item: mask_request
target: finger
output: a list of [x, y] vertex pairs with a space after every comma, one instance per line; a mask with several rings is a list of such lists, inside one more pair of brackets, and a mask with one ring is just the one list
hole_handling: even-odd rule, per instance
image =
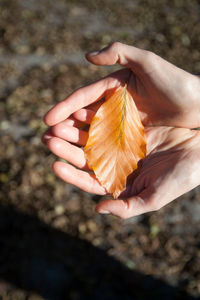
[[48, 139], [47, 145], [50, 151], [56, 155], [57, 156], [63, 159], [77, 167], [81, 169], [89, 170], [88, 165], [87, 167], [87, 162], [85, 158], [84, 151], [80, 148], [73, 145], [59, 138], [55, 137], [54, 137], [49, 140]]
[[79, 170], [72, 166], [66, 163], [58, 161], [55, 161], [53, 165], [53, 170], [57, 176], [66, 182], [74, 185], [86, 192], [90, 193], [94, 193], [100, 195], [104, 195], [106, 194], [105, 190], [99, 183], [95, 178], [94, 175], [88, 173], [84, 171]]
[[64, 124], [68, 126], [72, 126], [77, 128], [81, 128], [85, 125], [84, 122], [82, 122], [78, 120], [72, 116], [70, 117], [67, 119], [66, 119]]
[[[105, 101], [104, 97], [103, 99], [100, 100], [96, 102], [91, 104], [88, 106], [87, 105], [87, 109], [89, 109], [95, 112], [99, 109], [99, 108]], [[107, 95], [105, 91], [105, 97]]]
[[93, 116], [94, 118], [95, 112], [93, 110], [87, 109], [81, 109], [79, 110], [73, 114], [76, 119], [82, 122], [89, 124], [91, 123]]
[[158, 195], [156, 194], [152, 191], [148, 189], [146, 189], [136, 196], [131, 197], [126, 200], [119, 200], [121, 199], [113, 200], [114, 199], [105, 200], [99, 203], [96, 207], [96, 212], [98, 212], [104, 214], [109, 214], [109, 213], [119, 217], [123, 219], [125, 219], [145, 213], [156, 210], [160, 208], [158, 204]]
[[49, 126], [54, 125], [64, 120], [76, 111], [97, 101], [102, 98], [107, 90], [112, 89], [124, 84], [128, 79], [130, 71], [128, 70], [120, 70], [98, 81], [87, 86], [81, 88], [72, 93], [68, 98], [54, 106], [44, 117], [44, 122]]
[[134, 69], [132, 70], [139, 69], [145, 67], [145, 63], [144, 63], [148, 53], [150, 53], [150, 52], [131, 46], [123, 44], [118, 42], [115, 42], [110, 45], [102, 49], [103, 50], [93, 52], [86, 54], [86, 58], [92, 63], [98, 65], [112, 65], [117, 63], [124, 67]]
[[88, 139], [88, 134], [86, 131], [78, 129], [78, 128], [71, 126], [66, 125], [66, 121], [64, 121], [60, 123], [52, 127], [51, 126], [51, 131], [54, 136], [58, 137], [67, 141], [73, 143], [83, 146], [85, 145]]
[[[85, 126], [85, 123], [82, 122], [78, 120], [73, 117], [71, 117], [66, 120], [65, 121], [65, 125], [69, 126], [73, 126], [79, 128], [81, 128]], [[48, 140], [55, 136], [52, 132], [51, 128], [52, 127], [48, 128], [45, 132], [42, 137], [42, 142], [45, 144], [47, 144]]]

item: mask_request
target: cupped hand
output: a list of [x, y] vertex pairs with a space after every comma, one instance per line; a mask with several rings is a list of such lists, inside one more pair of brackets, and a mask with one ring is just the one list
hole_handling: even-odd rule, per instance
[[[91, 53], [86, 56], [91, 63], [98, 65], [110, 65], [118, 63], [125, 68], [87, 86], [81, 88], [72, 93], [68, 98], [53, 107], [46, 115], [44, 119], [47, 125], [51, 126], [65, 120], [72, 114], [104, 97], [107, 90], [121, 86], [128, 82], [128, 87], [131, 92], [141, 117], [142, 122], [146, 126], [156, 125], [157, 126], [169, 126], [191, 128], [195, 128], [200, 126], [200, 77], [191, 74], [175, 66], [153, 53], [148, 51], [143, 50], [116, 42], [98, 52]], [[83, 122], [85, 120], [83, 113]]]
[[[157, 210], [198, 185], [200, 180], [200, 135], [199, 131], [181, 128], [176, 128], [160, 126], [156, 127], [146, 127], [147, 147], [147, 156], [141, 163], [140, 171], [138, 177], [134, 180], [129, 180], [126, 190], [122, 193], [123, 197], [116, 200], [111, 199], [100, 202], [96, 207], [96, 211], [102, 213], [110, 213], [124, 219], [151, 211]], [[96, 109], [94, 105], [76, 114], [76, 118], [72, 117], [50, 128], [44, 135], [43, 140], [54, 154], [68, 162], [56, 161], [53, 165], [53, 170], [60, 178], [66, 182], [74, 185], [87, 192], [106, 196], [106, 192], [89, 169], [81, 146], [85, 145], [88, 137], [88, 133], [83, 122], [83, 114], [85, 119], [85, 123], [89, 124], [93, 116]]]

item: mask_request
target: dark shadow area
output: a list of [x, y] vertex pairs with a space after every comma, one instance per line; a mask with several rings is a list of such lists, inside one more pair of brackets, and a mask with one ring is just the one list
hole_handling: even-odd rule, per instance
[[187, 294], [178, 287], [173, 287], [160, 280], [129, 269], [113, 258], [108, 256], [105, 251], [93, 246], [88, 242], [66, 234], [47, 225], [34, 216], [27, 215], [17, 211], [11, 206], [0, 206], [0, 278], [24, 290], [36, 292], [46, 299], [51, 300], [74, 299], [101, 300], [115, 300], [119, 299], [128, 300], [134, 299], [138, 300], [147, 299], [171, 300], [198, 299]]

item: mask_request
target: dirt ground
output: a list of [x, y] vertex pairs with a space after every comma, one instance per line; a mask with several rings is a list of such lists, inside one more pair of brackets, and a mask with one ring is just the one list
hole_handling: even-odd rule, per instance
[[124, 221], [109, 215], [105, 217], [94, 212], [95, 203], [102, 198], [85, 193], [72, 186], [61, 181], [51, 172], [51, 166], [55, 158], [41, 143], [41, 136], [46, 128], [42, 121], [43, 115], [52, 105], [66, 97], [70, 92], [79, 87], [102, 77], [118, 67], [100, 67], [89, 65], [84, 58], [84, 53], [98, 49], [116, 40], [153, 51], [182, 68], [193, 73], [200, 73], [200, 0], [153, 0], [149, 1], [137, 0], [104, 0], [100, 1], [78, 0], [0, 0], [0, 185], [0, 300], [37, 300], [41, 299], [56, 300], [118, 300], [169, 300], [200, 299], [200, 188], [191, 191], [159, 211], [132, 218]]

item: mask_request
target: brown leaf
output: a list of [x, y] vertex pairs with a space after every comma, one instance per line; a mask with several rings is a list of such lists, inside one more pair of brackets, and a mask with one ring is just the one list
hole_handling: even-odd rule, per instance
[[117, 198], [122, 191], [126, 188], [126, 184], [127, 176], [129, 175], [138, 168], [138, 161], [144, 158], [146, 154], [146, 143], [144, 129], [139, 116], [138, 112], [131, 94], [127, 90], [127, 85], [119, 88], [109, 95], [105, 102], [101, 106], [93, 118], [90, 125], [88, 141], [84, 149], [89, 167], [93, 170], [98, 180], [108, 193], [112, 194], [114, 198]]

